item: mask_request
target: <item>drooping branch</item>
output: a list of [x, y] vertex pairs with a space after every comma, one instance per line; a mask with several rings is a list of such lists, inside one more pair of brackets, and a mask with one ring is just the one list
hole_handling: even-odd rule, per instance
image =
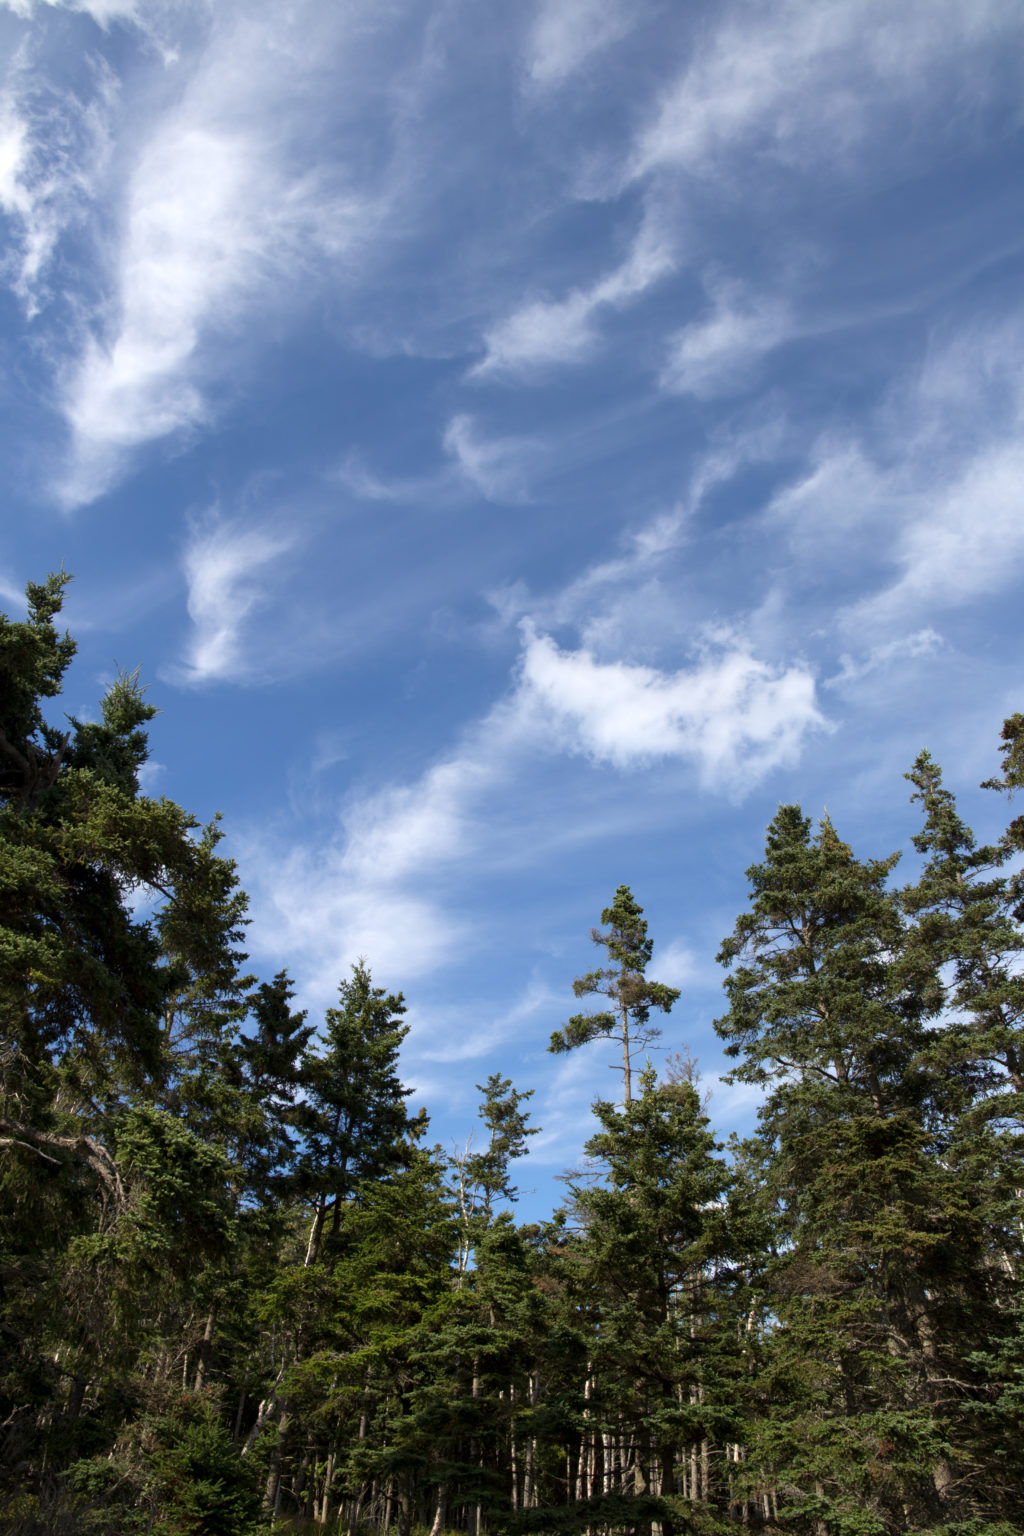
[[57, 1165], [61, 1162], [44, 1149], [48, 1148], [61, 1151], [71, 1156], [81, 1156], [101, 1181], [109, 1195], [121, 1206], [124, 1202], [124, 1190], [116, 1160], [102, 1144], [89, 1135], [66, 1136], [53, 1132], [43, 1131], [0, 1117], [0, 1145], [20, 1145], [32, 1151], [45, 1161]]

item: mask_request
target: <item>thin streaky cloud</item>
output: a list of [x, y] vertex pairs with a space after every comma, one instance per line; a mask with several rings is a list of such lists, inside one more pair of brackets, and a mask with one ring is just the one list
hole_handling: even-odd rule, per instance
[[758, 377], [763, 357], [794, 333], [794, 321], [788, 305], [780, 299], [751, 293], [738, 283], [721, 281], [708, 283], [712, 304], [711, 314], [688, 324], [670, 338], [659, 381], [662, 388], [672, 393], [689, 394], [708, 400], [746, 387]]
[[243, 680], [252, 675], [255, 667], [245, 645], [245, 627], [268, 601], [276, 561], [292, 547], [295, 537], [277, 530], [242, 528], [214, 520], [195, 531], [184, 557], [184, 571], [188, 589], [187, 610], [194, 629], [181, 667], [168, 672], [174, 680], [191, 685]]
[[527, 624], [512, 686], [484, 717], [466, 728], [457, 747], [409, 784], [392, 786], [346, 804], [335, 840], [279, 849], [254, 839], [246, 862], [255, 872], [258, 939], [279, 954], [298, 952], [323, 987], [343, 963], [365, 953], [375, 966], [400, 962], [407, 975], [428, 975], [448, 963], [469, 935], [468, 919], [450, 902], [450, 883], [460, 870], [478, 864], [492, 834], [488, 810], [531, 762], [553, 756], [582, 757], [625, 773], [639, 773], [656, 763], [689, 763], [706, 791], [740, 798], [768, 774], [797, 757], [813, 735], [829, 728], [816, 702], [814, 678], [805, 666], [772, 667], [729, 638], [708, 646], [693, 666], [668, 672], [618, 661], [599, 662], [586, 650], [566, 651]]
[[529, 80], [533, 86], [546, 89], [557, 88], [573, 76], [593, 58], [608, 49], [628, 34], [642, 17], [642, 5], [636, 0], [572, 0], [541, 0], [528, 38], [526, 51]]
[[89, 325], [79, 354], [64, 369], [62, 405], [72, 436], [70, 464], [54, 489], [68, 508], [94, 500], [122, 477], [134, 451], [144, 444], [210, 424], [213, 411], [208, 385], [218, 377], [217, 345], [244, 339], [246, 320], [258, 302], [285, 313], [332, 270], [341, 271], [347, 258], [374, 234], [385, 206], [376, 192], [355, 191], [342, 166], [324, 167], [299, 153], [310, 82], [323, 63], [303, 34], [300, 14], [284, 15], [276, 25], [261, 15], [246, 19], [226, 12], [207, 47], [186, 69], [187, 83], [178, 100], [154, 123], [141, 124], [141, 143], [110, 245], [110, 293], [106, 311]]
[[474, 417], [468, 413], [459, 413], [449, 422], [444, 434], [444, 446], [463, 476], [490, 502], [515, 504], [529, 500], [529, 486], [532, 473], [543, 451], [534, 439], [521, 436], [489, 436], [480, 430]]
[[114, 21], [139, 21], [142, 14], [139, 0], [0, 0], [2, 4], [20, 18], [28, 20], [45, 7], [52, 9], [61, 9], [90, 16], [100, 27], [107, 28]]
[[941, 635], [930, 626], [909, 634], [874, 646], [861, 656], [845, 653], [840, 656], [840, 670], [833, 676], [822, 680], [822, 687], [840, 690], [880, 673], [885, 673], [910, 661], [929, 656], [942, 649], [944, 644]]
[[0, 573], [0, 600], [10, 604], [20, 612], [25, 610], [25, 594], [23, 588], [19, 588], [17, 584], [9, 579], [4, 574]]
[[847, 646], [852, 635], [868, 637], [867, 651], [896, 639], [939, 614], [1004, 591], [1017, 579], [1024, 560], [1024, 393], [1018, 367], [1021, 315], [1009, 312], [999, 327], [975, 325], [935, 341], [923, 363], [892, 383], [876, 411], [843, 439], [825, 433], [798, 477], [775, 493], [764, 515], [765, 525], [784, 534], [793, 560], [792, 578], [819, 582], [825, 570], [842, 578], [850, 597], [838, 606], [837, 630]]
[[42, 90], [33, 70], [31, 49], [25, 43], [15, 52], [0, 101], [0, 210], [10, 218], [15, 230], [1, 268], [30, 320], [39, 315], [51, 298], [50, 270], [61, 239], [69, 229], [84, 223], [102, 182], [111, 151], [113, 117], [117, 100], [117, 83], [109, 67], [99, 59], [89, 60], [89, 90]]
[[935, 492], [926, 504], [911, 509], [897, 543], [894, 558], [902, 573], [890, 587], [854, 605], [847, 622], [903, 623], [909, 615], [964, 606], [988, 594], [1000, 592], [1017, 581], [1024, 562], [1024, 432], [1019, 440], [995, 445], [971, 459], [954, 484]]
[[634, 301], [676, 269], [674, 245], [657, 218], [648, 213], [625, 260], [588, 288], [577, 289], [561, 300], [537, 299], [526, 302], [486, 332], [484, 358], [470, 370], [469, 378], [480, 380], [491, 378], [526, 378], [554, 367], [577, 365], [587, 360], [599, 344], [598, 318], [603, 310], [620, 308]]
[[[980, 0], [909, 0], [894, 19], [892, 8], [880, 0], [785, 0], [781, 3], [738, 7], [695, 51], [636, 142], [626, 166], [625, 182], [665, 170], [688, 171], [703, 177], [720, 176], [722, 159], [744, 153], [743, 176], [766, 159], [800, 168], [826, 163], [832, 175], [859, 164], [864, 143], [882, 131], [892, 111], [922, 99], [937, 107], [944, 78], [956, 81], [959, 113], [968, 132], [974, 105], [962, 87], [967, 79], [982, 100], [992, 84], [983, 67], [972, 77], [971, 61], [982, 63], [992, 45], [1020, 43], [1024, 25], [1016, 8]], [[907, 148], [921, 129], [914, 123], [906, 141]]]
[[413, 1009], [410, 1015], [411, 1030], [408, 1048], [415, 1059], [430, 1062], [456, 1062], [477, 1059], [490, 1053], [542, 1013], [557, 1009], [565, 999], [536, 975], [515, 1000], [496, 1015], [487, 1003], [476, 1001], [445, 1007], [441, 1010]]

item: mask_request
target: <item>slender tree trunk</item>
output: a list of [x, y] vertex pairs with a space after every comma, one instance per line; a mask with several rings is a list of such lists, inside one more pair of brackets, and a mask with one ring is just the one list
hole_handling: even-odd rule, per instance
[[517, 1513], [520, 1506], [519, 1489], [519, 1467], [517, 1451], [515, 1416], [515, 1387], [513, 1382], [509, 1384], [509, 1448], [511, 1507], [513, 1513]]
[[623, 1063], [624, 1104], [627, 1108], [631, 1103], [631, 1066], [628, 1012], [624, 1003], [621, 1009], [622, 1025]]
[[430, 1530], [430, 1536], [439, 1536], [443, 1529], [446, 1511], [447, 1493], [447, 1486], [443, 1484], [438, 1487], [433, 1521]]
[[276, 1515], [279, 1509], [282, 1489], [282, 1473], [287, 1440], [292, 1416], [285, 1411], [280, 1418], [277, 1437], [271, 1452], [264, 1495], [264, 1506]]
[[[469, 1536], [480, 1536], [482, 1511], [478, 1501], [469, 1509]], [[475, 1400], [480, 1396], [479, 1362], [478, 1356], [473, 1363], [473, 1374], [471, 1388], [471, 1396]], [[480, 1459], [480, 1448], [475, 1436], [471, 1443], [471, 1455], [478, 1473], [482, 1470], [482, 1463]]]
[[320, 1194], [317, 1198], [313, 1221], [311, 1226], [304, 1263], [305, 1268], [316, 1262], [319, 1253], [326, 1210], [327, 1198], [326, 1194]]
[[318, 1523], [322, 1526], [327, 1526], [329, 1515], [330, 1491], [337, 1463], [337, 1448], [332, 1448], [327, 1458], [325, 1469], [322, 1497], [318, 1519]]
[[198, 1357], [195, 1377], [195, 1390], [197, 1394], [202, 1393], [206, 1384], [217, 1320], [217, 1304], [213, 1302], [206, 1319], [203, 1336], [198, 1353]]
[[277, 1405], [277, 1389], [284, 1372], [285, 1367], [283, 1361], [268, 1396], [260, 1402], [255, 1423], [250, 1431], [240, 1454], [244, 1457], [252, 1450], [259, 1436], [266, 1424], [274, 1415]]
[[[363, 1492], [362, 1487], [355, 1499], [351, 1501], [348, 1531], [348, 1536], [354, 1536], [355, 1529], [359, 1522], [361, 1514], [363, 1501]], [[360, 1443], [365, 1440], [367, 1431], [367, 1415], [365, 1409], [361, 1413], [357, 1439]]]

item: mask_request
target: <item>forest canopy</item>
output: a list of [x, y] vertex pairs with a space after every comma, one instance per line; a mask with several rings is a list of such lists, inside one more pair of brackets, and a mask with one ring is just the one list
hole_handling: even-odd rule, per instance
[[[480, 1089], [481, 1151], [435, 1146], [399, 1075], [405, 998], [376, 984], [365, 960], [339, 979], [336, 1004], [315, 1020], [296, 1010], [289, 972], [262, 979], [246, 969], [247, 900], [219, 828], [139, 788], [153, 708], [136, 673], [117, 676], [95, 721], [51, 722], [76, 645], [58, 626], [66, 576], [28, 585], [26, 619], [0, 618], [0, 1521], [12, 1533], [205, 1533], [241, 1536], [277, 1525], [359, 1533], [726, 1532], [742, 1527], [807, 1536], [1003, 1536], [1022, 1529], [1024, 1397], [1020, 1159], [1024, 1113], [1023, 818], [979, 846], [927, 751], [908, 770], [919, 869], [901, 885], [897, 856], [860, 859], [833, 825], [781, 806], [747, 875], [750, 901], [721, 945], [726, 997], [717, 1026], [739, 1081], [763, 1094], [757, 1129], [747, 1140], [717, 1141], [693, 1063], [677, 1054], [660, 1076], [641, 1055], [679, 994], [660, 982], [646, 916], [631, 888], [620, 884], [592, 936], [605, 961], [571, 987], [610, 1006], [570, 1017], [550, 1038], [555, 1053], [608, 1042], [621, 1063], [622, 1093], [596, 1105], [585, 1170], [568, 1178], [566, 1204], [543, 1223], [517, 1224], [514, 1162], [528, 1149], [531, 1091], [494, 1072]], [[994, 794], [1024, 786], [1024, 716], [1005, 722]]]

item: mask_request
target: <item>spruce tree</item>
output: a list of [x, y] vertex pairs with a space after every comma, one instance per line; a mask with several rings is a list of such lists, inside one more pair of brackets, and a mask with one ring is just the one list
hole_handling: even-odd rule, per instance
[[620, 1110], [599, 1101], [594, 1110], [602, 1129], [585, 1144], [593, 1179], [571, 1183], [572, 1213], [581, 1224], [580, 1238], [569, 1249], [570, 1292], [587, 1318], [592, 1339], [580, 1420], [587, 1447], [584, 1489], [597, 1522], [619, 1508], [622, 1499], [645, 1495], [652, 1502], [635, 1519], [657, 1518], [665, 1534], [674, 1529], [674, 1515], [717, 1494], [724, 1505], [723, 1456], [725, 1441], [736, 1437], [738, 1349], [734, 1296], [739, 1280], [740, 1238], [729, 1229], [727, 1197], [733, 1181], [692, 1083], [659, 1084], [650, 1068], [641, 1075], [641, 1095]]
[[617, 1040], [621, 1048], [624, 1104], [631, 1103], [633, 1059], [662, 1033], [649, 1021], [652, 1007], [668, 1014], [680, 994], [678, 990], [648, 979], [645, 973], [654, 950], [641, 909], [628, 886], [618, 886], [612, 905], [603, 910], [600, 921], [608, 928], [591, 930], [592, 941], [605, 950], [612, 966], [600, 967], [575, 979], [572, 987], [577, 998], [597, 994], [608, 997], [612, 1010], [572, 1016], [562, 1028], [552, 1033], [549, 1049], [554, 1054], [563, 1054], [597, 1039]]
[[410, 1092], [403, 1087], [398, 1072], [399, 1048], [409, 1029], [400, 1021], [407, 1009], [402, 995], [374, 986], [368, 966], [360, 960], [339, 989], [339, 1006], [325, 1011], [322, 1049], [305, 1059], [306, 1102], [300, 1120], [304, 1149], [300, 1167], [309, 1194], [313, 1195], [314, 1213], [307, 1249], [307, 1264], [319, 1259], [326, 1217], [330, 1213], [333, 1232], [339, 1231], [343, 1205], [364, 1181], [384, 1177], [404, 1163], [411, 1120], [405, 1104]]
[[731, 1078], [763, 1085], [768, 1094], [760, 1119], [767, 1185], [779, 1229], [779, 1255], [772, 1271], [774, 1410], [759, 1439], [759, 1454], [793, 1486], [787, 1501], [794, 1515], [838, 1533], [919, 1531], [973, 1510], [963, 1491], [969, 1448], [957, 1444], [960, 1355], [973, 1275], [984, 1262], [984, 1229], [955, 1170], [943, 1161], [943, 1133], [928, 1061], [934, 1035], [929, 1021], [938, 1004], [933, 957], [909, 941], [899, 902], [887, 883], [897, 857], [858, 861], [826, 819], [816, 833], [796, 806], [782, 807], [768, 830], [765, 860], [748, 871], [753, 900], [719, 955], [732, 972], [725, 983], [730, 1011], [715, 1023], [731, 1054], [742, 1058]]

